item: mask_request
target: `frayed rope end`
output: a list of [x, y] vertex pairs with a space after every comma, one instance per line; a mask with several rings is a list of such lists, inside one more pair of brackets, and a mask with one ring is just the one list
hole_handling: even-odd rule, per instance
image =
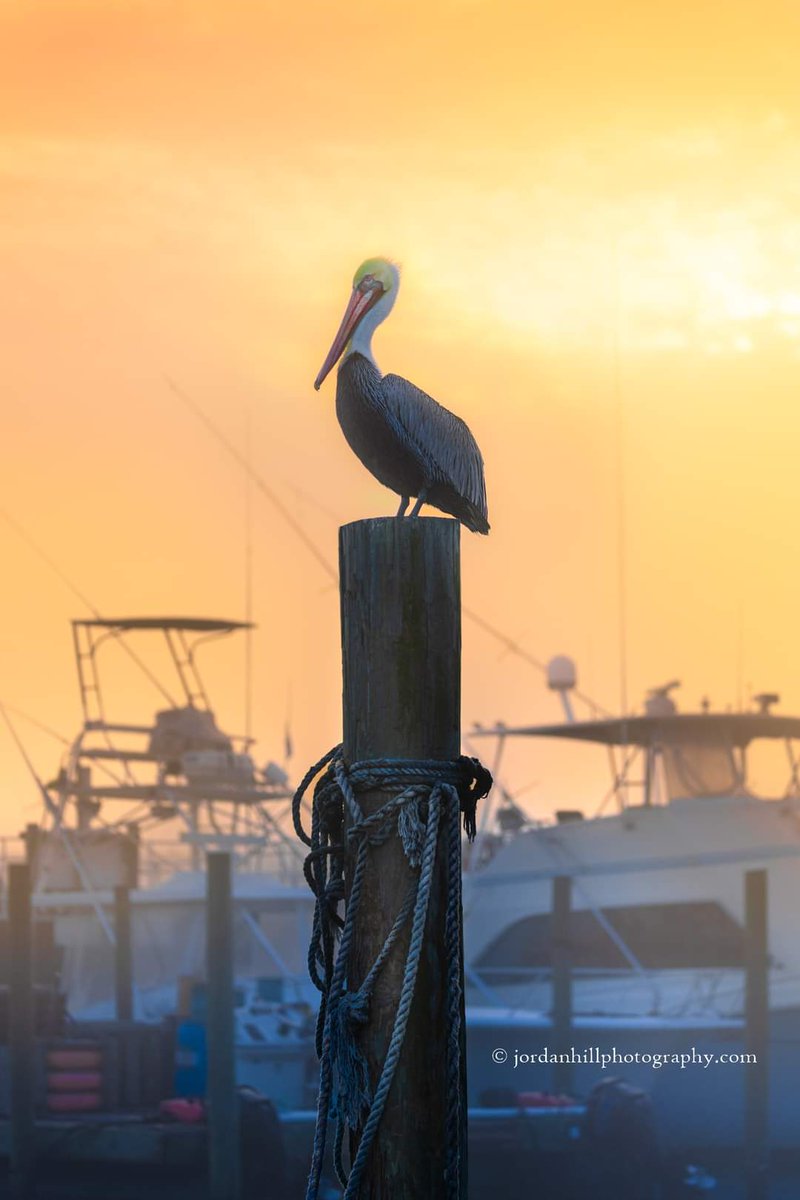
[[477, 833], [476, 814], [478, 801], [487, 796], [493, 785], [492, 773], [476, 758], [462, 755], [459, 760], [462, 773], [462, 779], [458, 786], [458, 792], [465, 833], [469, 842], [473, 842]]
[[368, 999], [359, 992], [344, 992], [340, 998], [332, 1017], [330, 1032], [331, 1059], [336, 1077], [332, 1106], [334, 1113], [352, 1129], [358, 1128], [371, 1105], [371, 1097], [367, 1062], [356, 1042], [357, 1027], [365, 1025], [368, 1019]]

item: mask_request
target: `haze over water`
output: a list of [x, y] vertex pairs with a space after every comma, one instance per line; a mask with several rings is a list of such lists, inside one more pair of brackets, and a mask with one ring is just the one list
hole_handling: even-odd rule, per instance
[[[244, 474], [164, 383], [169, 374], [241, 448], [250, 411], [252, 462], [334, 564], [338, 523], [393, 512], [397, 502], [353, 458], [335, 422], [333, 378], [316, 395], [311, 385], [341, 316], [355, 266], [376, 252], [399, 259], [404, 271], [399, 303], [373, 344], [381, 368], [405, 375], [469, 421], [486, 458], [492, 535], [462, 537], [464, 603], [543, 660], [563, 651], [577, 658], [581, 687], [613, 711], [620, 705], [620, 506], [623, 502], [628, 707], [640, 706], [645, 688], [680, 677], [682, 706], [723, 708], [760, 690], [781, 691], [784, 711], [800, 711], [797, 542], [800, 426], [800, 88], [796, 65], [800, 12], [790, 3], [703, 5], [452, 3], [248, 4], [43, 0], [0, 7], [0, 260], [1, 508], [13, 515], [105, 615], [244, 615], [245, 501]], [[281, 757], [284, 722], [290, 710], [297, 774], [339, 738], [338, 597], [328, 578], [267, 501], [254, 492], [255, 727], [261, 760]], [[0, 697], [72, 737], [81, 720], [68, 621], [90, 614], [4, 520]], [[561, 714], [537, 671], [464, 621], [464, 723], [553, 721]], [[606, 778], [600, 752], [526, 743], [509, 748], [504, 777], [534, 813], [597, 801]], [[243, 647], [232, 642], [207, 649], [208, 680], [222, 726], [243, 730]], [[0, 736], [0, 829], [12, 832], [39, 813], [39, 798], [9, 737]], [[109, 717], [146, 721], [161, 701], [113, 646], [106, 647]], [[56, 772], [59, 744], [20, 721], [17, 726], [45, 780]]]

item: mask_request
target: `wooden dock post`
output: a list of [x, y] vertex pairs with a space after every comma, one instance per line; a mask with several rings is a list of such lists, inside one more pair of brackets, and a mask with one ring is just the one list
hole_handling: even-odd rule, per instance
[[[552, 901], [552, 1020], [554, 1051], [560, 1055], [569, 1054], [572, 1047], [572, 989], [570, 944], [571, 878], [567, 876], [557, 876], [553, 878]], [[552, 1085], [554, 1092], [568, 1094], [572, 1087], [573, 1070], [570, 1063], [558, 1062], [553, 1064]]]
[[[351, 523], [340, 530], [340, 561], [343, 679], [343, 750], [346, 763], [384, 758], [455, 760], [460, 754], [460, 607], [459, 524], [452, 520], [382, 518]], [[397, 1200], [415, 1197], [438, 1200], [444, 1196], [447, 1018], [444, 931], [446, 899], [444, 837], [440, 837], [423, 952], [402, 1053], [360, 1192], [360, 1200]], [[397, 835], [372, 848], [354, 934], [349, 987], [358, 987], [377, 957], [414, 876]], [[368, 1025], [360, 1041], [368, 1062], [371, 1084], [375, 1088], [394, 1022], [408, 946], [408, 924], [375, 983]], [[462, 1011], [462, 1075], [460, 1083], [461, 1195], [466, 1196], [466, 1082]], [[385, 792], [360, 793], [361, 808], [368, 815], [386, 802]], [[349, 847], [345, 864], [346, 887], [352, 878], [355, 851]]]
[[132, 923], [131, 918], [130, 893], [127, 886], [117, 886], [114, 891], [115, 975], [116, 1015], [118, 1021], [130, 1021], [133, 1017]]
[[241, 1200], [238, 1096], [236, 1088], [234, 1040], [234, 984], [231, 857], [229, 853], [209, 852], [207, 856], [207, 1004], [208, 1108], [209, 1200]]
[[35, 1128], [34, 1117], [35, 1049], [34, 1033], [33, 940], [30, 867], [28, 863], [13, 863], [8, 866], [8, 909], [10, 956], [9, 1022], [10, 1094], [10, 1193], [14, 1200], [27, 1200], [33, 1193], [34, 1147]]
[[755, 1056], [756, 1061], [745, 1065], [745, 1139], [747, 1182], [747, 1200], [768, 1200], [768, 1159], [769, 1089], [768, 1057], [769, 1027], [767, 870], [759, 869], [745, 872], [745, 958], [746, 980], [745, 1010], [746, 1024], [746, 1052]]

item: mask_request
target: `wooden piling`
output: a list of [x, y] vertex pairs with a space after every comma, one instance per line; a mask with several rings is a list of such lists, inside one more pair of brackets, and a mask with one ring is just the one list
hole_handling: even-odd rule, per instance
[[117, 886], [114, 891], [115, 975], [116, 1016], [119, 1021], [130, 1021], [133, 1017], [133, 975], [132, 952], [132, 925], [129, 888], [125, 886]]
[[[552, 1009], [553, 1049], [559, 1055], [569, 1054], [572, 1047], [572, 988], [570, 939], [571, 881], [570, 876], [558, 876], [553, 879], [552, 894]], [[571, 1063], [557, 1062], [553, 1064], [552, 1085], [554, 1092], [568, 1094], [572, 1087], [573, 1072]]]
[[10, 1102], [10, 1193], [14, 1200], [27, 1200], [33, 1192], [34, 1150], [34, 1101], [35, 1063], [31, 885], [31, 871], [28, 863], [15, 863], [8, 866], [8, 906], [10, 962], [9, 1013]]
[[231, 856], [227, 853], [209, 851], [207, 858], [207, 1030], [209, 1190], [209, 1200], [241, 1200], [238, 1094], [236, 1090], [234, 1034], [234, 983]]
[[[453, 760], [460, 754], [460, 610], [459, 525], [447, 519], [383, 519], [356, 522], [340, 529], [344, 757], [347, 763], [385, 757]], [[437, 1200], [444, 1196], [446, 1071], [445, 849], [442, 827], [426, 930], [426, 939], [402, 1053], [360, 1193], [360, 1200], [385, 1200], [411, 1196]], [[375, 961], [415, 874], [408, 865], [399, 837], [372, 848], [354, 936], [349, 986], [355, 990]], [[375, 1088], [393, 1026], [408, 947], [409, 924], [375, 983], [369, 1022], [361, 1041]], [[461, 1195], [466, 1197], [466, 1074], [461, 1070]], [[388, 799], [379, 791], [359, 795], [363, 811], [369, 815]], [[349, 848], [345, 867], [346, 887], [352, 877], [355, 853]]]
[[745, 990], [746, 1052], [757, 1060], [745, 1065], [745, 1140], [747, 1183], [747, 1200], [768, 1200], [768, 1147], [769, 1091], [768, 1057], [769, 1027], [767, 870], [759, 869], [745, 872], [745, 957], [746, 985]]
[[34, 885], [38, 866], [38, 857], [42, 831], [36, 823], [28, 823], [25, 827], [22, 835], [24, 842], [26, 860], [30, 868], [31, 874], [31, 884]]

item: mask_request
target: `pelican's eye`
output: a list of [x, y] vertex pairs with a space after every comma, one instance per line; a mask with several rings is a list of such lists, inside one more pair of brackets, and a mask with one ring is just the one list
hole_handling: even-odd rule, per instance
[[377, 289], [384, 290], [381, 281], [377, 279], [372, 275], [368, 274], [363, 277], [358, 286], [358, 290], [365, 294]]

